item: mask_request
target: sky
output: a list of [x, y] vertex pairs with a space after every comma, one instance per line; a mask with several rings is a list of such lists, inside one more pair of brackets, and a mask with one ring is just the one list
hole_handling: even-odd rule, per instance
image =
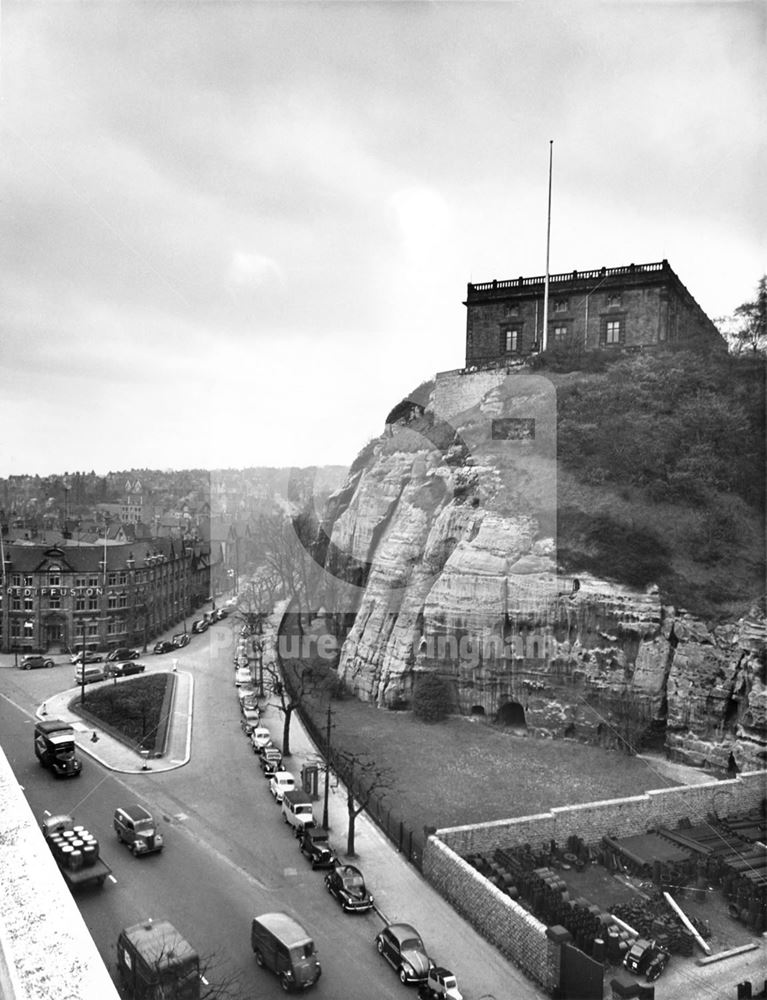
[[466, 283], [545, 273], [549, 149], [553, 139], [551, 273], [667, 260], [712, 319], [751, 298], [765, 266], [765, 4], [742, 2], [531, 2], [237, 3], [6, 2], [0, 27], [0, 475], [158, 468], [349, 465], [364, 443], [381, 432], [388, 411], [423, 380], [464, 364]]

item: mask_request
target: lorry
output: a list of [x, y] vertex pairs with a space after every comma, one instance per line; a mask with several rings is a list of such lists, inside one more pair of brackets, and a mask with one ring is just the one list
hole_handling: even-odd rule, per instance
[[156, 920], [148, 919], [122, 930], [117, 940], [117, 967], [124, 994], [130, 1000], [154, 1000], [161, 997], [172, 997], [176, 1000], [200, 1000], [200, 960], [196, 952], [168, 920]]
[[73, 816], [66, 814], [46, 816], [42, 822], [42, 831], [63, 876], [70, 889], [93, 883], [103, 886], [104, 881], [111, 873], [111, 869], [101, 858], [97, 839], [82, 826], [77, 824]]
[[37, 721], [34, 732], [34, 743], [35, 753], [41, 765], [52, 770], [56, 777], [77, 777], [81, 772], [82, 764], [75, 751], [75, 730], [69, 723], [59, 719]]
[[307, 793], [299, 788], [284, 792], [281, 809], [284, 822], [291, 826], [296, 836], [300, 836], [306, 828], [312, 828], [316, 825], [313, 813], [312, 801]]
[[268, 969], [277, 975], [284, 991], [301, 991], [315, 984], [321, 975], [321, 966], [314, 942], [299, 922], [285, 912], [273, 912], [254, 917], [251, 927], [251, 945], [258, 965]]

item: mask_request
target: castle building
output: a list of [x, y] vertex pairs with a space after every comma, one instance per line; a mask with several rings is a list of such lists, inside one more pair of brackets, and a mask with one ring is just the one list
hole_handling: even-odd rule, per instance
[[[682, 283], [667, 261], [654, 263], [550, 275], [546, 349], [559, 347], [574, 350], [680, 347], [726, 350], [726, 343], [716, 327]], [[466, 369], [522, 359], [543, 349], [543, 329], [545, 277], [538, 276], [471, 284], [467, 287]]]
[[141, 644], [186, 618], [210, 596], [211, 547], [205, 544], [190, 545], [166, 538], [127, 544], [59, 545], [10, 544], [3, 547], [2, 586], [0, 593], [0, 651], [21, 653], [60, 651], [83, 647], [101, 650]]

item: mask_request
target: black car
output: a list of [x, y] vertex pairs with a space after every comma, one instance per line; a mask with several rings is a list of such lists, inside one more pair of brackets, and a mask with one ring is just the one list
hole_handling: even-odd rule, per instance
[[402, 983], [421, 983], [427, 980], [429, 969], [435, 965], [428, 955], [418, 932], [410, 925], [401, 923], [387, 925], [376, 937], [375, 942], [378, 951], [397, 972]]
[[19, 669], [26, 670], [38, 668], [52, 668], [54, 665], [54, 661], [48, 657], [41, 655], [34, 655], [30, 654], [22, 657], [18, 664]]
[[259, 755], [259, 761], [265, 777], [270, 779], [272, 775], [281, 769], [282, 761], [282, 755], [278, 748], [273, 745], [267, 745], [260, 750]]
[[330, 845], [327, 832], [319, 829], [304, 829], [299, 839], [299, 848], [311, 863], [312, 869], [325, 868], [333, 868], [339, 861]]
[[174, 635], [172, 639], [172, 644], [174, 648], [179, 649], [185, 647], [191, 641], [191, 637], [189, 633], [185, 632]]
[[123, 661], [125, 662], [113, 663], [108, 664], [105, 669], [105, 675], [108, 677], [122, 677], [142, 673], [146, 670], [146, 665], [135, 661]]
[[[374, 898], [367, 890], [361, 871], [353, 865], [345, 864], [336, 864], [325, 877], [325, 885], [329, 893], [336, 898], [345, 912], [364, 912], [373, 908]], [[378, 951], [384, 954], [383, 947], [377, 938]], [[425, 980], [429, 966], [427, 965], [423, 977]], [[420, 980], [411, 978], [405, 981], [415, 982]], [[408, 925], [392, 925], [404, 927]], [[386, 944], [388, 950], [388, 938]]]
[[153, 650], [154, 654], [164, 654], [173, 651], [175, 648], [172, 642], [167, 640], [163, 640], [156, 643]]
[[205, 619], [200, 619], [194, 621], [192, 625], [192, 632], [197, 634], [201, 634], [208, 630], [209, 624]]
[[126, 647], [120, 647], [110, 652], [106, 658], [107, 662], [132, 660], [134, 659], [138, 659], [140, 654], [138, 650]]

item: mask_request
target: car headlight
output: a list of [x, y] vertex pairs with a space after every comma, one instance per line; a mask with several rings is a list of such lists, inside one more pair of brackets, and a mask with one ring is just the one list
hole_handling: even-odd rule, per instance
[[140, 838], [138, 838], [135, 842], [135, 846], [138, 848], [142, 848], [146, 846], [146, 841]]
[[413, 975], [414, 971], [412, 967], [409, 963], [403, 961], [402, 968], [406, 975]]
[[159, 844], [163, 843], [163, 839], [162, 835], [158, 833], [158, 834], [155, 835], [155, 842]]

